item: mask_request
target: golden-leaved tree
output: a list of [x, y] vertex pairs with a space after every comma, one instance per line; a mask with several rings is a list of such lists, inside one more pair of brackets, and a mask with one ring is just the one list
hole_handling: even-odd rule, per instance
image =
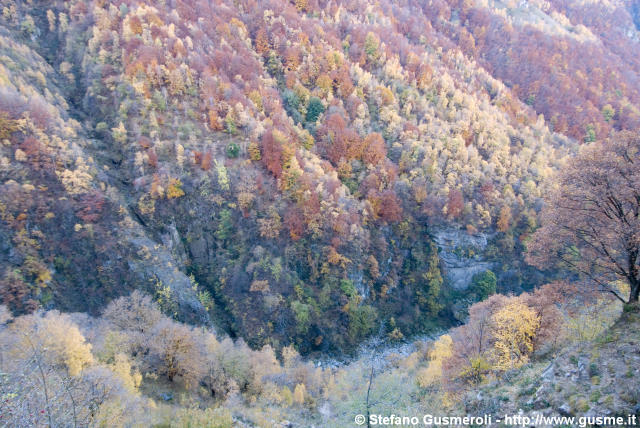
[[541, 319], [536, 315], [535, 311], [519, 300], [514, 300], [506, 305], [493, 315], [492, 319], [494, 326], [494, 335], [495, 339], [494, 348], [496, 359], [495, 367], [500, 370], [507, 370], [519, 367], [523, 365], [528, 361], [529, 355], [533, 350], [533, 341]]
[[419, 371], [417, 375], [417, 381], [419, 386], [424, 388], [432, 385], [440, 381], [443, 375], [443, 365], [453, 354], [453, 342], [451, 336], [447, 335], [443, 335], [435, 342], [433, 348], [429, 353], [429, 363], [427, 367]]

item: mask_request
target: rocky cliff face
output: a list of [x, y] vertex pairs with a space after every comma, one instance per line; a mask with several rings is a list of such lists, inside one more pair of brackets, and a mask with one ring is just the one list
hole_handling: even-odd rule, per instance
[[463, 230], [456, 228], [447, 228], [445, 229], [438, 229], [434, 234], [434, 240], [438, 246], [439, 254], [444, 267], [445, 274], [451, 286], [457, 290], [464, 290], [469, 287], [475, 274], [491, 269], [495, 265], [484, 258], [483, 253], [487, 247], [488, 241], [491, 237], [489, 234], [485, 233], [470, 234]]

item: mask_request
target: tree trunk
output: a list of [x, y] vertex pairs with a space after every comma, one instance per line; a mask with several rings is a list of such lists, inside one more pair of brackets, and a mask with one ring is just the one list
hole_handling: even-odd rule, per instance
[[374, 373], [374, 368], [372, 363], [370, 374], [368, 387], [367, 391], [366, 402], [366, 418], [367, 428], [370, 428], [370, 395], [371, 389]]
[[628, 247], [631, 248], [628, 254], [628, 265], [629, 267], [628, 272], [630, 289], [629, 304], [637, 304], [639, 296], [640, 288], [640, 276], [638, 270], [637, 262], [640, 249], [636, 246], [632, 246]]
[[630, 296], [629, 299], [629, 303], [636, 304], [638, 304], [639, 300], [640, 288], [640, 281], [635, 281], [635, 283], [630, 284], [631, 286]]

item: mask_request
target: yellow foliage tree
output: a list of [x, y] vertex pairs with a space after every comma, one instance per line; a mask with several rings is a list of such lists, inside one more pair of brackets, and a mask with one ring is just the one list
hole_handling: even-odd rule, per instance
[[301, 405], [305, 402], [304, 401], [306, 394], [306, 388], [304, 384], [300, 383], [296, 385], [296, 386], [293, 393], [293, 402], [296, 404]]
[[263, 237], [274, 239], [278, 237], [280, 233], [282, 226], [281, 218], [277, 211], [274, 207], [271, 207], [268, 212], [268, 217], [260, 219], [258, 219], [260, 234]]
[[85, 366], [87, 366], [93, 362], [93, 357], [91, 353], [91, 344], [86, 343], [84, 337], [78, 328], [70, 319], [67, 315], [63, 315], [54, 311], [48, 312], [44, 319], [44, 324], [42, 334], [43, 341], [45, 341], [48, 349], [56, 350], [67, 367], [69, 375], [74, 376], [78, 375]]
[[169, 181], [169, 184], [166, 191], [166, 197], [169, 199], [177, 198], [185, 195], [185, 193], [182, 189], [182, 184], [180, 180], [176, 178], [174, 178]]
[[112, 136], [115, 141], [121, 143], [125, 143], [127, 139], [127, 131], [123, 123], [124, 122], [119, 122], [118, 126], [111, 129], [112, 131]]
[[329, 93], [332, 92], [332, 88], [333, 80], [326, 74], [320, 74], [316, 80], [316, 86], [323, 96], [325, 96]]
[[283, 364], [286, 369], [292, 369], [295, 365], [299, 363], [300, 359], [300, 355], [296, 349], [291, 345], [290, 345], [283, 348], [281, 352], [282, 352]]
[[281, 396], [283, 401], [287, 406], [291, 406], [293, 403], [293, 396], [290, 390], [286, 385], [281, 392]]
[[56, 28], [56, 17], [55, 13], [51, 10], [49, 9], [46, 14], [49, 25], [49, 30], [53, 32]]
[[215, 164], [218, 182], [218, 184], [222, 190], [229, 190], [230, 186], [229, 183], [229, 179], [227, 170], [223, 163], [215, 159]]
[[540, 324], [540, 319], [534, 310], [519, 300], [515, 300], [505, 306], [493, 315], [492, 319], [494, 328], [494, 336], [495, 340], [494, 349], [496, 357], [496, 368], [500, 370], [506, 370], [519, 367], [523, 365], [528, 361], [529, 355], [533, 350], [533, 341], [536, 331]]
[[486, 374], [491, 370], [491, 365], [489, 361], [483, 355], [479, 355], [471, 358], [468, 366], [463, 369], [459, 374], [459, 377], [464, 379], [472, 384], [477, 384], [481, 382], [484, 378]]
[[16, 348], [26, 352], [43, 353], [44, 359], [53, 366], [64, 367], [69, 375], [73, 377], [78, 375], [83, 369], [94, 361], [91, 352], [92, 345], [87, 343], [77, 326], [73, 323], [68, 315], [61, 314], [56, 311], [50, 311], [43, 316], [39, 314], [19, 318], [11, 327], [21, 336], [24, 343]]
[[166, 375], [169, 381], [173, 382], [176, 377], [180, 376], [186, 387], [190, 387], [197, 384], [197, 380], [200, 379], [203, 371], [203, 359], [201, 354], [198, 350], [198, 344], [195, 335], [191, 329], [183, 324], [176, 323], [169, 319], [165, 318], [156, 324], [152, 331], [153, 340], [150, 344], [151, 352], [156, 355], [161, 362], [161, 372]]
[[121, 379], [125, 387], [131, 392], [136, 392], [142, 381], [142, 374], [137, 370], [132, 370], [132, 366], [127, 356], [123, 353], [119, 353], [114, 356], [114, 363], [110, 367], [113, 372]]
[[306, 0], [295, 0], [295, 5], [297, 10], [301, 12], [303, 12], [307, 10], [308, 6], [308, 1]]
[[429, 364], [427, 367], [420, 370], [417, 375], [417, 382], [419, 386], [425, 388], [434, 384], [440, 381], [442, 377], [442, 369], [443, 363], [453, 355], [453, 342], [451, 336], [447, 335], [443, 335], [434, 343], [434, 347], [429, 353]]
[[505, 205], [501, 209], [497, 223], [497, 227], [500, 232], [507, 232], [510, 226], [511, 220], [511, 210], [509, 206]]
[[257, 143], [252, 141], [249, 145], [248, 150], [250, 157], [251, 161], [257, 161], [261, 160], [262, 157], [260, 149]]
[[270, 290], [269, 284], [268, 280], [255, 280], [251, 283], [250, 287], [250, 291], [253, 292], [259, 292], [268, 293]]
[[89, 167], [81, 157], [76, 158], [76, 169], [74, 170], [65, 169], [61, 172], [55, 171], [67, 192], [74, 195], [83, 193], [89, 190], [91, 186], [92, 177], [89, 171]]

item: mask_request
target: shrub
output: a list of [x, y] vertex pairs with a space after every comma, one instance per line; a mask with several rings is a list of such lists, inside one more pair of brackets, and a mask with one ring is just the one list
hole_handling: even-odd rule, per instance
[[226, 153], [229, 158], [237, 158], [240, 150], [238, 145], [237, 144], [232, 142], [227, 145], [226, 149]]
[[182, 184], [180, 180], [176, 178], [172, 179], [171, 179], [167, 188], [166, 195], [168, 199], [178, 198], [185, 195], [185, 193], [182, 188]]
[[497, 279], [494, 273], [490, 269], [483, 272], [476, 274], [472, 277], [472, 290], [476, 295], [478, 300], [481, 301], [496, 293]]
[[319, 98], [315, 97], [311, 97], [309, 101], [305, 118], [307, 122], [316, 122], [319, 117], [325, 111], [324, 106]]
[[180, 409], [175, 416], [169, 425], [171, 428], [186, 427], [219, 428], [229, 428], [233, 426], [233, 420], [230, 411], [226, 409], [216, 408], [217, 409], [209, 408], [202, 410], [195, 408], [190, 408], [188, 409]]

